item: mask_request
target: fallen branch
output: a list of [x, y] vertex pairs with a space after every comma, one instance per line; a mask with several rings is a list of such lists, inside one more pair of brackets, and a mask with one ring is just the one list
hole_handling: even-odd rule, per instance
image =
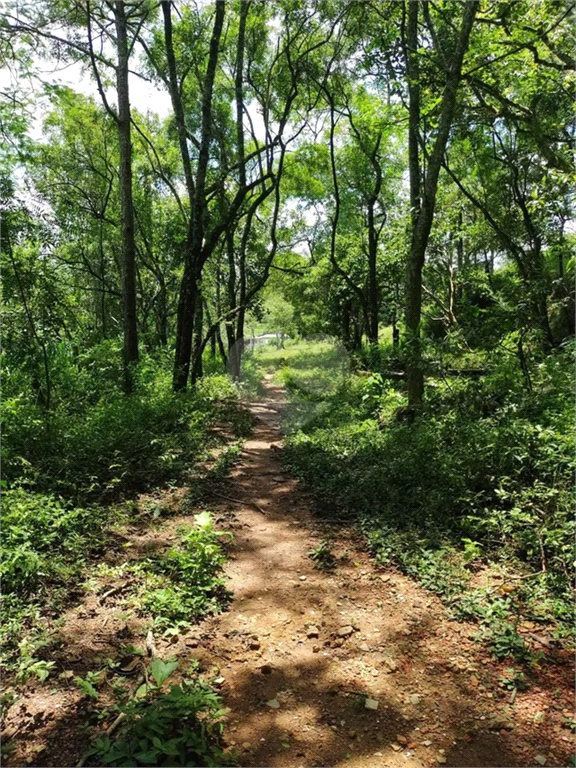
[[[105, 735], [111, 735], [123, 721], [126, 717], [126, 713], [121, 712], [109, 727], [104, 732]], [[139, 688], [147, 679], [147, 674], [145, 670], [138, 677], [129, 699], [132, 699]], [[77, 768], [83, 768], [90, 753], [90, 747], [84, 754], [77, 764]]]
[[127, 587], [133, 583], [133, 579], [125, 582], [121, 585], [110, 589], [102, 594], [99, 598], [100, 605], [109, 597], [123, 591]]
[[215, 491], [211, 491], [212, 494], [219, 497], [234, 503], [245, 506], [250, 506], [254, 508], [259, 512], [264, 515], [268, 514], [264, 509], [254, 502], [241, 500], [233, 498], [221, 493]]

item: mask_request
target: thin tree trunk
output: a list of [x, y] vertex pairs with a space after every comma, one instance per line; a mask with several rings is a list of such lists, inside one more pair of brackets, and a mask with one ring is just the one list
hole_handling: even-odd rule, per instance
[[198, 284], [198, 291], [196, 301], [194, 324], [193, 355], [192, 356], [193, 362], [191, 380], [193, 386], [203, 375], [203, 350], [205, 345], [203, 343], [203, 303], [201, 290]]
[[190, 215], [190, 231], [187, 243], [185, 267], [180, 290], [177, 318], [176, 341], [173, 380], [174, 391], [184, 390], [187, 384], [190, 368], [195, 317], [197, 311], [198, 283], [201, 276], [204, 258], [203, 247], [206, 204], [206, 180], [212, 131], [212, 97], [224, 17], [225, 5], [224, 0], [217, 0], [215, 17], [204, 84], [202, 108], [201, 136], [192, 209]]
[[136, 300], [136, 255], [134, 213], [132, 189], [132, 169], [131, 120], [128, 75], [129, 54], [127, 36], [127, 25], [125, 13], [125, 3], [121, 0], [117, 0], [114, 7], [116, 31], [118, 63], [116, 71], [117, 76], [118, 116], [117, 124], [118, 128], [120, 164], [119, 168], [122, 233], [122, 279], [124, 342], [125, 392], [130, 393], [133, 387], [132, 367], [139, 359]]
[[[237, 145], [239, 164], [239, 178], [241, 187], [246, 185], [246, 174], [243, 120], [244, 108], [244, 95], [243, 91], [244, 71], [244, 56], [246, 23], [250, 4], [249, 0], [246, 0], [240, 4], [240, 13], [237, 46], [235, 88]], [[235, 342], [229, 358], [229, 365], [234, 381], [240, 381], [242, 357], [244, 342], [244, 326], [246, 294], [246, 266], [245, 259], [247, 242], [252, 222], [252, 215], [248, 216], [240, 246], [239, 263], [240, 280], [239, 291], [239, 310], [236, 322]], [[232, 261], [234, 255], [232, 234]]]
[[371, 344], [378, 345], [378, 319], [379, 311], [378, 292], [377, 269], [377, 250], [378, 242], [376, 236], [374, 220], [374, 205], [370, 204], [368, 210], [368, 234], [369, 238], [368, 251], [368, 295], [367, 299], [368, 311], [368, 339]]

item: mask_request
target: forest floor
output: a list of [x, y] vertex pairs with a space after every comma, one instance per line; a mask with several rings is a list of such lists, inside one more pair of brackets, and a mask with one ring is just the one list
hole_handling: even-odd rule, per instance
[[[233, 531], [226, 569], [227, 585], [234, 595], [229, 610], [170, 637], [156, 639], [156, 654], [177, 657], [182, 667], [196, 659], [201, 669], [219, 676], [220, 691], [229, 713], [224, 742], [237, 763], [244, 766], [403, 766], [567, 766], [573, 751], [573, 734], [564, 726], [573, 709], [573, 679], [570, 663], [541, 666], [527, 691], [507, 691], [498, 683], [510, 664], [496, 661], [474, 641], [475, 626], [451, 621], [440, 600], [394, 570], [380, 568], [367, 554], [356, 531], [320, 521], [305, 490], [282, 470], [279, 423], [283, 392], [267, 379], [265, 400], [247, 405], [258, 420], [253, 435], [245, 441], [240, 460], [211, 496], [204, 496], [204, 507], [211, 510], [220, 528]], [[71, 681], [121, 649], [127, 638], [142, 646], [146, 623], [121, 602], [126, 580], [120, 575], [93, 579], [91, 588], [60, 618], [59, 641], [51, 656], [59, 673], [44, 684], [30, 681], [6, 714], [4, 735], [14, 746], [4, 765], [76, 766], [89, 743], [88, 715], [94, 704]], [[117, 565], [123, 557], [133, 560], [172, 543], [177, 527], [192, 518], [177, 509], [185, 489], [176, 489], [169, 499], [176, 513], [158, 523], [144, 522], [127, 527], [116, 550], [106, 554], [106, 562]], [[308, 553], [328, 536], [332, 540], [335, 566], [326, 572], [317, 568]]]

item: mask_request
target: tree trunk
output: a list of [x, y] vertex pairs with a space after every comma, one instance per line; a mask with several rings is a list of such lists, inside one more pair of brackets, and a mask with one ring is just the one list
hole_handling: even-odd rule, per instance
[[197, 285], [197, 295], [195, 307], [193, 346], [193, 352], [192, 356], [193, 362], [191, 381], [192, 385], [196, 384], [199, 378], [203, 377], [203, 351], [204, 347], [203, 338], [203, 303], [201, 290], [199, 285]]
[[114, 7], [116, 31], [118, 64], [116, 68], [118, 101], [118, 128], [120, 165], [119, 169], [122, 234], [122, 272], [125, 390], [129, 394], [133, 389], [132, 366], [139, 359], [136, 302], [136, 253], [133, 198], [132, 194], [131, 133], [131, 120], [128, 75], [129, 54], [127, 36], [127, 25], [125, 13], [125, 3], [121, 0], [117, 0]]
[[220, 329], [220, 326], [217, 326], [215, 335], [217, 342], [218, 347], [224, 368], [226, 369], [227, 365], [227, 358], [226, 351], [224, 346]]
[[418, 20], [419, 0], [412, 0], [408, 3], [407, 60], [409, 87], [409, 162], [412, 215], [412, 235], [410, 252], [408, 258], [406, 298], [406, 328], [408, 336], [407, 385], [409, 407], [420, 407], [424, 392], [424, 379], [421, 360], [420, 327], [422, 300], [422, 272], [427, 244], [433, 221], [439, 173], [455, 111], [457, 90], [461, 77], [462, 65], [474, 19], [478, 9], [478, 0], [467, 0], [464, 6], [462, 24], [454, 54], [447, 73], [445, 88], [442, 99], [437, 133], [429, 160], [423, 187], [422, 199], [420, 201], [420, 168], [418, 152], [418, 131], [420, 116], [419, 74], [418, 57]]
[[187, 384], [192, 353], [192, 344], [199, 289], [198, 284], [207, 255], [203, 252], [206, 205], [206, 178], [212, 134], [212, 97], [225, 9], [224, 0], [217, 0], [215, 17], [204, 84], [202, 107], [201, 136], [192, 208], [190, 214], [190, 229], [186, 249], [184, 273], [181, 284], [177, 318], [176, 343], [173, 376], [173, 387], [175, 391], [185, 390]]
[[177, 314], [177, 321], [174, 368], [173, 373], [173, 391], [180, 391], [186, 389], [189, 374], [197, 293], [197, 277], [193, 273], [194, 266], [187, 254], [180, 291]]
[[[408, 81], [409, 106], [408, 149], [412, 238], [416, 231], [420, 210], [420, 189], [421, 175], [419, 150], [420, 100], [420, 78], [418, 52], [418, 24], [419, 0], [409, 0], [405, 52]], [[423, 377], [420, 365], [420, 348], [419, 327], [421, 312], [421, 271], [416, 260], [412, 241], [412, 247], [408, 257], [406, 295], [406, 324], [408, 357], [407, 362], [408, 398], [410, 404], [421, 401], [423, 393]]]
[[377, 256], [378, 240], [374, 218], [374, 207], [375, 203], [371, 201], [368, 207], [368, 291], [367, 301], [368, 309], [368, 318], [367, 333], [369, 342], [374, 345], [378, 345], [378, 327], [379, 303], [377, 273]]

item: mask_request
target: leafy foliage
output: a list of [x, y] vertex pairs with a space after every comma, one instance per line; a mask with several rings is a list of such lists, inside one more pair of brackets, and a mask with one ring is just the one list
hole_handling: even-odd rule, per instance
[[157, 585], [152, 587], [147, 579], [146, 590], [142, 597], [142, 607], [154, 616], [157, 626], [167, 626], [179, 621], [189, 621], [200, 617], [210, 612], [218, 612], [226, 603], [229, 597], [221, 573], [225, 558], [219, 541], [225, 534], [215, 529], [210, 514], [205, 512], [195, 516], [196, 526], [182, 532], [180, 547], [169, 550], [158, 557], [150, 559], [142, 565], [146, 572], [157, 576]]
[[332, 551], [332, 541], [325, 539], [308, 553], [309, 556], [313, 561], [318, 569], [325, 570], [329, 570], [334, 568], [336, 564], [336, 559]]
[[80, 568], [88, 556], [102, 546], [105, 537], [102, 531], [102, 526], [110, 512], [96, 507], [85, 509], [71, 507], [53, 496], [32, 493], [22, 488], [16, 488], [3, 491], [3, 542], [4, 554], [1, 566], [4, 596], [15, 595], [24, 597], [36, 591], [39, 585], [65, 579], [73, 569]]
[[[60, 375], [68, 377], [67, 393], [58, 406], [48, 413], [22, 396], [9, 396], [13, 382], [7, 377], [3, 416], [3, 451], [4, 477], [9, 484], [19, 478], [35, 489], [55, 491], [70, 497], [94, 500], [107, 500], [175, 478], [201, 456], [208, 439], [208, 428], [216, 419], [225, 419], [245, 435], [251, 429], [251, 421], [229, 398], [235, 391], [223, 376], [208, 377], [194, 393], [175, 395], [171, 392], [169, 378], [159, 361], [143, 360], [137, 371], [137, 385], [132, 396], [126, 398], [118, 388], [119, 369], [106, 369], [105, 361], [98, 362], [100, 353], [108, 355], [108, 347], [95, 350], [80, 363], [67, 358], [61, 359]], [[81, 373], [78, 379], [73, 378], [77, 369]]]
[[224, 757], [218, 742], [223, 729], [222, 718], [226, 711], [222, 709], [218, 697], [207, 684], [197, 679], [188, 679], [172, 686], [169, 692], [160, 692], [162, 684], [174, 670], [177, 663], [166, 663], [156, 658], [150, 668], [156, 682], [156, 688], [143, 698], [135, 698], [119, 708], [125, 716], [125, 726], [114, 736], [101, 736], [95, 739], [89, 753], [93, 765], [112, 766], [216, 766], [224, 764]]
[[[573, 486], [573, 404], [567, 383], [571, 379], [573, 349], [570, 345], [532, 366], [532, 390], [524, 389], [510, 358], [504, 354], [490, 356], [491, 372], [480, 381], [466, 379], [438, 380], [425, 408], [413, 424], [397, 418], [402, 392], [386, 386], [382, 375], [351, 376], [333, 396], [327, 396], [325, 410], [288, 439], [284, 457], [289, 467], [309, 483], [324, 514], [358, 519], [374, 556], [382, 563], [394, 563], [421, 580], [426, 587], [443, 595], [458, 617], [480, 622], [495, 655], [526, 656], [526, 649], [515, 629], [515, 616], [522, 614], [538, 621], [557, 623], [567, 628], [573, 614], [571, 585], [574, 553]], [[474, 571], [492, 565], [533, 576], [520, 582], [508, 596], [470, 586]]]

